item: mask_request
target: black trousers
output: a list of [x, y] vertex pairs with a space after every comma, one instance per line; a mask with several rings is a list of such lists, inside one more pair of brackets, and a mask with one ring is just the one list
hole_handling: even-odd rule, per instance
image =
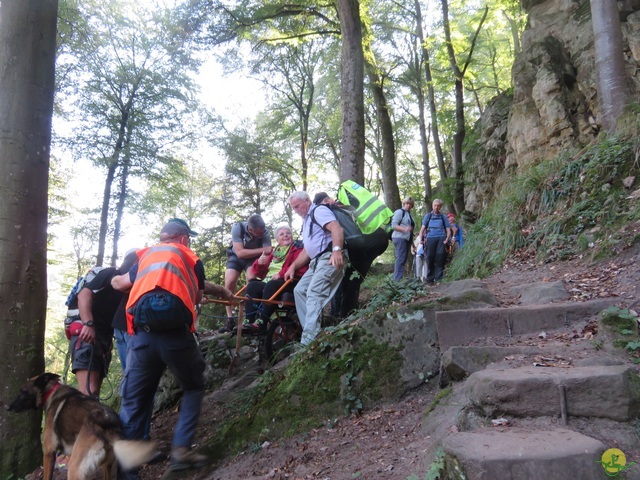
[[331, 306], [332, 315], [342, 318], [346, 317], [359, 308], [359, 304], [358, 299], [361, 285], [370, 269], [373, 262], [376, 258], [386, 251], [389, 244], [389, 240], [386, 232], [381, 227], [374, 232], [365, 236], [365, 248], [361, 250], [355, 250], [349, 249], [349, 265], [346, 270], [341, 284], [332, 301]]

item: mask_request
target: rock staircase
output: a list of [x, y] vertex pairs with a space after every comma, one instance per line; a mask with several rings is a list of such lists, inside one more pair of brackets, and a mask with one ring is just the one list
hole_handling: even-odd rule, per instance
[[[640, 479], [640, 465], [632, 465], [624, 472], [617, 467], [605, 470], [602, 453], [613, 447], [622, 450], [629, 462], [640, 461], [640, 435], [637, 418], [640, 414], [640, 378], [636, 367], [628, 362], [628, 355], [601, 351], [597, 343], [565, 341], [584, 324], [598, 318], [598, 314], [614, 302], [606, 300], [571, 302], [498, 308], [489, 307], [435, 312], [437, 337], [441, 352], [441, 382], [450, 389], [423, 421], [423, 432], [431, 437], [444, 458], [445, 470], [443, 478], [459, 480], [531, 480], [602, 479], [612, 477]], [[538, 336], [558, 340], [541, 343]]]

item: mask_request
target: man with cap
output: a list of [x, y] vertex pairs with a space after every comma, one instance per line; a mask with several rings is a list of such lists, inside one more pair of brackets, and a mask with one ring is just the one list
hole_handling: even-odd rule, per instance
[[[128, 274], [114, 277], [111, 284], [118, 290], [131, 292], [126, 306], [127, 328], [130, 335], [127, 356], [127, 369], [121, 385], [122, 402], [120, 415], [125, 436], [129, 439], [143, 439], [146, 416], [164, 370], [169, 367], [178, 380], [183, 392], [178, 420], [174, 432], [171, 455], [171, 470], [181, 470], [200, 467], [208, 464], [208, 458], [191, 450], [204, 394], [204, 375], [205, 363], [194, 334], [196, 317], [195, 306], [200, 302], [205, 285], [204, 265], [190, 248], [190, 237], [197, 235], [184, 220], [175, 218], [166, 223], [160, 232], [160, 244], [137, 251], [139, 262], [131, 268]], [[136, 473], [130, 473], [127, 478], [137, 478]]]
[[454, 252], [463, 247], [464, 241], [462, 227], [456, 222], [456, 218], [454, 214], [450, 212], [451, 213], [447, 213], [447, 217], [451, 226], [452, 234], [450, 241], [450, 243]]

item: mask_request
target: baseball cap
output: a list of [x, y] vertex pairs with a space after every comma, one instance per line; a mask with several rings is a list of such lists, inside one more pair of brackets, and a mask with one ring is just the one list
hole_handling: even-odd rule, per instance
[[451, 219], [455, 220], [456, 218], [454, 214], [452, 213], [448, 213], [447, 216], [450, 220]]
[[190, 228], [185, 220], [177, 218], [172, 218], [164, 225], [160, 233], [170, 236], [187, 235], [192, 237], [198, 235], [198, 233], [190, 229]]

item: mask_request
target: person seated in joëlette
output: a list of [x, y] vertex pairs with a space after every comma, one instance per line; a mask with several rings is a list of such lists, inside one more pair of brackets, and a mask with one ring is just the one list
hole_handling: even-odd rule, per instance
[[[263, 254], [255, 260], [250, 269], [254, 278], [247, 284], [246, 296], [252, 299], [269, 299], [285, 284], [284, 274], [303, 250], [302, 241], [294, 241], [292, 233], [288, 226], [281, 226], [275, 229], [275, 239], [277, 244], [269, 254]], [[259, 329], [266, 332], [268, 322], [276, 307], [277, 306], [261, 302], [248, 301], [246, 309], [246, 317], [251, 322], [257, 321]], [[287, 285], [279, 297], [286, 293], [292, 294], [297, 282], [307, 270], [308, 266], [304, 266], [295, 271], [295, 279]]]

